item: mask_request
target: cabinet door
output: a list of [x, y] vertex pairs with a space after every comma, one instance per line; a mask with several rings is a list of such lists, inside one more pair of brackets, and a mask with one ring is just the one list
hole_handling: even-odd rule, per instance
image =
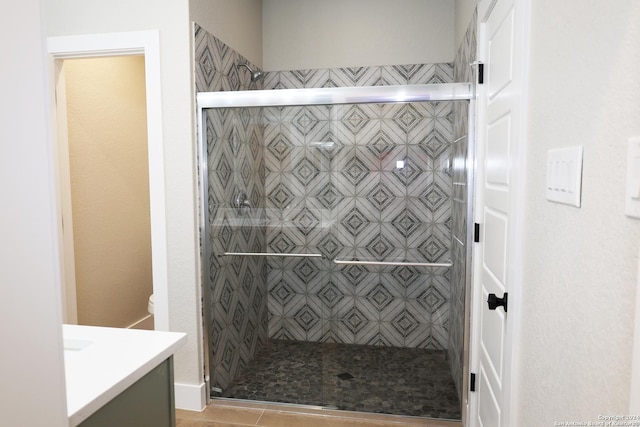
[[175, 417], [173, 375], [173, 365], [172, 356], [163, 362], [79, 425], [79, 427], [139, 427], [143, 426], [166, 427], [175, 427]]

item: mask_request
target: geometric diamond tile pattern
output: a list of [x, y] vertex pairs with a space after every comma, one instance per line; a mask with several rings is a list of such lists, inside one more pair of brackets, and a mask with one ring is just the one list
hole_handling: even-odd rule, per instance
[[[440, 261], [454, 253], [450, 236], [442, 233], [457, 226], [453, 217], [453, 180], [460, 177], [447, 168], [452, 162], [456, 109], [451, 102], [274, 108], [262, 110], [211, 115], [206, 131], [213, 135], [207, 149], [210, 176], [210, 212], [226, 212], [211, 233], [224, 248], [243, 251], [318, 252], [329, 258], [281, 259], [215, 257], [216, 274], [207, 273], [221, 288], [205, 308], [211, 340], [218, 344], [210, 353], [212, 386], [226, 388], [238, 369], [248, 363], [259, 346], [269, 338], [445, 349], [450, 345], [449, 330], [456, 318], [448, 313], [450, 293], [438, 288], [449, 281], [449, 275], [438, 273], [437, 287], [431, 273], [423, 269], [337, 266], [332, 258], [422, 261]], [[247, 73], [234, 67], [238, 60], [256, 66], [196, 24], [195, 30], [196, 88], [200, 91], [215, 91], [402, 84], [428, 84], [453, 81], [453, 64], [422, 64], [344, 69], [299, 70], [265, 73], [265, 78], [251, 84]], [[270, 210], [253, 209], [256, 228], [232, 208], [231, 199], [238, 190], [248, 191], [253, 206]], [[435, 236], [424, 232], [429, 230], [439, 230]]]
[[[293, 278], [300, 283], [294, 288], [282, 282], [271, 288], [269, 305], [277, 314], [271, 336], [281, 339], [305, 339], [349, 343], [446, 349], [447, 343], [446, 328], [441, 327], [435, 337], [432, 322], [448, 322], [448, 292], [441, 292], [424, 279], [426, 271], [406, 268], [387, 271], [364, 267], [337, 267], [330, 262], [332, 258], [382, 260], [444, 261], [451, 252], [451, 237], [426, 233], [438, 226], [452, 228], [452, 177], [446, 167], [451, 163], [454, 110], [449, 102], [389, 105], [349, 105], [315, 110], [301, 107], [286, 107], [279, 115], [269, 112], [269, 142], [264, 153], [266, 164], [280, 175], [280, 183], [272, 187], [267, 197], [273, 207], [286, 211], [296, 206], [281, 224], [278, 235], [269, 234], [269, 247], [274, 250], [319, 252], [330, 258], [320, 263], [303, 262], [270, 270], [269, 275]], [[452, 82], [453, 72], [452, 64], [420, 64], [411, 66], [365, 67], [354, 73], [352, 69], [291, 71], [267, 73], [265, 89], [334, 86], [357, 86], [381, 84], [410, 84]], [[319, 306], [294, 305], [313, 297]], [[301, 145], [307, 148], [306, 155], [295, 157]], [[388, 276], [398, 278], [390, 282]]]
[[[254, 206], [264, 208], [266, 201], [265, 193], [264, 134], [259, 111], [245, 109], [235, 115], [223, 110], [209, 110], [207, 116], [207, 163], [210, 169], [208, 180], [209, 212], [218, 212], [217, 218], [210, 219], [213, 228], [209, 235], [217, 237], [217, 245], [210, 241], [202, 246], [211, 253], [206, 258], [216, 260], [208, 264], [209, 271], [203, 277], [208, 278], [204, 288], [212, 291], [205, 301], [205, 318], [208, 324], [210, 347], [210, 372], [213, 386], [224, 388], [232, 381], [238, 370], [249, 362], [268, 337], [267, 306], [268, 293], [263, 272], [265, 265], [264, 259], [253, 258], [237, 259], [220, 258], [212, 250], [264, 250], [266, 243], [265, 229], [242, 227], [244, 219], [231, 206], [232, 199], [238, 190], [247, 191]], [[237, 71], [235, 63], [246, 63], [252, 68], [257, 68], [242, 56], [196, 24], [195, 31], [196, 90], [201, 91], [218, 91], [262, 89], [262, 82], [252, 83], [247, 73]], [[275, 143], [271, 151], [273, 155], [285, 160], [290, 150], [286, 145]], [[284, 189], [276, 196], [276, 203], [284, 203], [292, 196]], [[285, 286], [277, 289], [281, 300], [286, 301], [290, 292]]]

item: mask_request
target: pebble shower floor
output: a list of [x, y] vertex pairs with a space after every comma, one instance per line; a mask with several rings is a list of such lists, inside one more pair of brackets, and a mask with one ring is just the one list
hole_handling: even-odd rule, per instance
[[323, 343], [270, 340], [267, 344], [222, 393], [221, 397], [322, 406], [335, 408], [343, 410], [448, 419], [461, 419], [460, 404], [448, 365], [445, 351], [418, 349]]

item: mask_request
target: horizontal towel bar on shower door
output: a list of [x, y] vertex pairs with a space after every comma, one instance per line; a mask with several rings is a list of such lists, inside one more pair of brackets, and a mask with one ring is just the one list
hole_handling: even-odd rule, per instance
[[452, 262], [438, 263], [408, 262], [396, 262], [374, 261], [357, 261], [337, 260], [332, 261], [336, 264], [345, 265], [360, 265], [383, 266], [401, 266], [424, 267], [452, 267]]
[[263, 253], [241, 252], [225, 252], [223, 256], [268, 256], [291, 257], [321, 257], [324, 255], [317, 253], [304, 254], [302, 253]]

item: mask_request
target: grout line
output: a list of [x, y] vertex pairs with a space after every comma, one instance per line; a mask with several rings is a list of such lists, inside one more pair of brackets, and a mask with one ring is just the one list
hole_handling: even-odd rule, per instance
[[264, 409], [262, 409], [261, 413], [257, 420], [256, 421], [255, 426], [260, 426], [260, 422], [262, 418], [263, 417], [266, 410]]

